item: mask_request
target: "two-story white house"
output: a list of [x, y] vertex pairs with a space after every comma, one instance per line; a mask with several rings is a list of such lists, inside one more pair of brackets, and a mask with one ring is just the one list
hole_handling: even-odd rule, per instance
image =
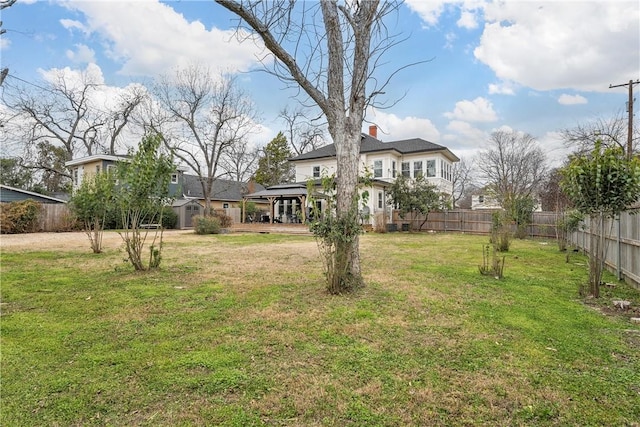
[[[377, 139], [377, 126], [370, 126], [368, 134], [362, 134], [359, 168], [362, 175], [366, 168], [372, 174], [373, 183], [371, 188], [366, 189], [369, 193], [368, 206], [363, 210], [366, 215], [365, 223], [375, 225], [376, 221], [391, 222], [391, 213], [387, 198], [387, 190], [397, 177], [402, 175], [408, 177], [415, 178], [421, 175], [437, 186], [442, 195], [450, 195], [453, 190], [452, 178], [453, 164], [460, 159], [446, 147], [418, 138], [386, 142]], [[270, 197], [274, 205], [273, 214], [275, 218], [281, 218], [283, 212], [286, 218], [288, 213], [301, 211], [305, 205], [306, 195], [305, 183], [311, 179], [316, 179], [336, 173], [337, 167], [335, 145], [331, 144], [313, 151], [307, 152], [290, 159], [295, 167], [295, 183], [271, 187], [258, 196]]]

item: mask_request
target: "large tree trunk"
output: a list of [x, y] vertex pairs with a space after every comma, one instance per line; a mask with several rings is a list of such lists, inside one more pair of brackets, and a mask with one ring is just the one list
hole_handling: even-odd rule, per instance
[[336, 274], [343, 272], [344, 277], [337, 277], [333, 280], [340, 282], [333, 284], [341, 287], [335, 290], [335, 294], [362, 285], [359, 248], [359, 230], [356, 230], [358, 223], [358, 169], [361, 134], [358, 124], [348, 119], [345, 122], [343, 132], [338, 133], [335, 137], [335, 143], [337, 159], [336, 184], [336, 216], [343, 223], [352, 225], [353, 231], [344, 233], [351, 238], [339, 243], [334, 254], [334, 266], [344, 265], [344, 269], [338, 267]]

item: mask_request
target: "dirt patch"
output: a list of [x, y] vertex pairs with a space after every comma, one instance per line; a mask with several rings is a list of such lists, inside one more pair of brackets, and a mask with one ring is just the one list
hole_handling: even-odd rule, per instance
[[[16, 234], [6, 234], [0, 235], [0, 250], [40, 250], [45, 251], [85, 249], [90, 250], [90, 243], [87, 235], [83, 232], [62, 232], [60, 233], [38, 233]], [[106, 231], [103, 236], [103, 246], [104, 250], [115, 249], [122, 247], [122, 238], [117, 232], [111, 231]], [[185, 234], [193, 234], [193, 230], [168, 230], [164, 232], [164, 240], [169, 241]]]

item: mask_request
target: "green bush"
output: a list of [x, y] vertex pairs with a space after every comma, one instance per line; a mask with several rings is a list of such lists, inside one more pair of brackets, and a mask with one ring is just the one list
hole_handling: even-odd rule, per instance
[[178, 214], [170, 207], [167, 206], [163, 208], [162, 217], [162, 227], [165, 229], [173, 229], [177, 228], [178, 220]]
[[2, 204], [0, 214], [0, 232], [4, 234], [14, 234], [34, 232], [38, 231], [40, 213], [42, 208], [40, 204], [28, 198], [27, 200], [12, 202], [8, 204]]
[[195, 233], [203, 235], [206, 234], [219, 234], [222, 227], [221, 226], [220, 221], [217, 216], [194, 216], [193, 219]]

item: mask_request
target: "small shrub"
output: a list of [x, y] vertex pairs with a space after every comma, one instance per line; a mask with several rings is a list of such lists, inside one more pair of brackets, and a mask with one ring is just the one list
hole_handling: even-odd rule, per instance
[[505, 259], [504, 255], [501, 260], [497, 255], [497, 248], [495, 244], [493, 245], [483, 245], [483, 264], [479, 266], [479, 270], [482, 275], [487, 275], [492, 276], [498, 279], [503, 278], [503, 274]]
[[195, 233], [200, 235], [211, 234], [219, 234], [222, 227], [221, 226], [220, 221], [217, 216], [193, 216], [194, 229]]
[[233, 221], [232, 217], [228, 216], [224, 211], [220, 210], [216, 210], [213, 214], [213, 217], [217, 218], [219, 222], [220, 227], [223, 228], [229, 228], [233, 225]]
[[510, 226], [510, 222], [504, 211], [497, 211], [492, 214], [492, 225], [490, 242], [495, 246], [498, 251], [503, 252], [509, 251], [511, 234]]
[[0, 231], [4, 234], [14, 234], [34, 232], [38, 231], [39, 217], [42, 209], [41, 204], [29, 199], [21, 201], [12, 202], [8, 204], [3, 204], [1, 208], [0, 221]]
[[385, 219], [385, 215], [383, 213], [379, 213], [375, 215], [375, 230], [373, 230], [377, 233], [386, 233], [387, 231], [387, 225], [384, 220]]

